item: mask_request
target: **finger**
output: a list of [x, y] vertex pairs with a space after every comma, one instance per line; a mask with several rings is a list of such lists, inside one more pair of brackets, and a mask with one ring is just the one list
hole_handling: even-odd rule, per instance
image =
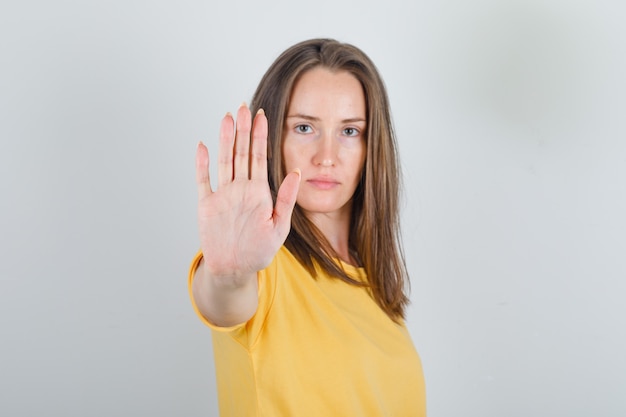
[[249, 155], [250, 141], [251, 119], [250, 111], [245, 103], [243, 103], [238, 110], [236, 123], [236, 127], [234, 151], [234, 178], [239, 179], [249, 179]]
[[301, 173], [299, 169], [286, 176], [278, 191], [275, 208], [274, 209], [274, 220], [275, 226], [283, 236], [287, 237], [291, 222], [291, 218], [296, 201], [300, 183]]
[[198, 195], [199, 201], [206, 197], [212, 194], [210, 182], [208, 166], [209, 166], [209, 159], [208, 150], [204, 144], [201, 141], [198, 145], [196, 153], [196, 180], [198, 188]]
[[250, 178], [254, 180], [267, 180], [268, 176], [267, 169], [267, 142], [268, 128], [267, 119], [263, 110], [260, 108], [255, 117], [252, 132], [252, 138], [250, 164]]
[[233, 155], [234, 133], [234, 121], [231, 114], [227, 113], [221, 121], [219, 142], [218, 159], [218, 188], [232, 181], [233, 177]]

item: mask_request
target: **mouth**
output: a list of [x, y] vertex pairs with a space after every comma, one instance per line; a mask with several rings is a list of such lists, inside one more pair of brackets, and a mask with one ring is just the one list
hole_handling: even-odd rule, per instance
[[322, 190], [328, 190], [332, 189], [336, 187], [341, 184], [339, 182], [330, 178], [323, 178], [319, 177], [321, 178], [312, 178], [307, 180], [306, 182], [316, 188]]

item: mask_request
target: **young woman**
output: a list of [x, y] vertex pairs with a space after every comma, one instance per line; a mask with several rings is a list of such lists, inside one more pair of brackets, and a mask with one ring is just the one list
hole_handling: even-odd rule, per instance
[[372, 61], [356, 47], [326, 39], [314, 39], [291, 46], [271, 65], [254, 94], [250, 109], [244, 104], [238, 110], [236, 120], [228, 113], [222, 121], [220, 131], [217, 190], [211, 188], [208, 172], [208, 148], [199, 143], [196, 160], [201, 250], [190, 267], [189, 286], [193, 306], [203, 322], [212, 330], [221, 416], [425, 416], [425, 394], [421, 364], [404, 323], [408, 281], [399, 234], [398, 192], [399, 178], [396, 146], [385, 87]]

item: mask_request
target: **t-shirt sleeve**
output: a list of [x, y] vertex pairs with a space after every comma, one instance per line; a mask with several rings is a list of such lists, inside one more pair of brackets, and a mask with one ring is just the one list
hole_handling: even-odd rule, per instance
[[254, 344], [262, 330], [265, 320], [271, 309], [276, 289], [276, 283], [277, 259], [276, 256], [270, 265], [257, 273], [258, 285], [258, 295], [259, 297], [257, 310], [252, 318], [246, 322], [227, 327], [220, 327], [210, 322], [199, 310], [193, 295], [192, 286], [195, 273], [203, 256], [200, 250], [195, 256], [190, 266], [188, 280], [188, 290], [192, 306], [195, 312], [202, 322], [214, 332], [225, 333], [229, 333], [241, 343], [250, 347]]

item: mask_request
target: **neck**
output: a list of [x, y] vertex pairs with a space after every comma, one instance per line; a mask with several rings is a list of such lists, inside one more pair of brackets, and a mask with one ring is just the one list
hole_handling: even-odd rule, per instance
[[338, 254], [340, 259], [345, 262], [352, 265], [356, 265], [356, 260], [350, 255], [349, 242], [350, 220], [350, 209], [337, 213], [306, 213], [307, 218], [319, 229], [330, 244], [334, 251]]

